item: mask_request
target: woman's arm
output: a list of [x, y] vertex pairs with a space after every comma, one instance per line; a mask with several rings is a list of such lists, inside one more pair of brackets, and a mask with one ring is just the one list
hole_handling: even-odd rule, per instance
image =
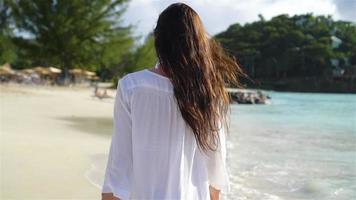
[[129, 103], [125, 97], [126, 93], [124, 87], [123, 79], [119, 79], [117, 91], [114, 106], [113, 132], [105, 174], [104, 180], [101, 193], [102, 193], [102, 198], [106, 200], [129, 199], [131, 192], [133, 166], [132, 149], [132, 123]]
[[211, 186], [209, 186], [210, 195], [210, 199], [213, 200], [219, 200], [220, 190], [218, 190]]
[[229, 190], [229, 179], [227, 170], [226, 165], [226, 142], [225, 131], [223, 127], [219, 132], [219, 135], [220, 139], [216, 151], [209, 151], [208, 153], [207, 162], [208, 176], [210, 195], [212, 200], [217, 200], [219, 199], [219, 195], [222, 191], [222, 193], [227, 193]]
[[120, 200], [120, 199], [114, 196], [113, 193], [102, 193], [102, 200]]

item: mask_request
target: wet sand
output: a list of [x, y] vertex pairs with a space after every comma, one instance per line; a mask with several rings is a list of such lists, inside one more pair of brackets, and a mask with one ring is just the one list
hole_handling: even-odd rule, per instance
[[[94, 89], [88, 88], [42, 87], [35, 86], [0, 85], [0, 144], [1, 170], [0, 199], [100, 199], [100, 188], [110, 143], [112, 124], [112, 112], [114, 99], [105, 99], [101, 100], [92, 97]], [[109, 94], [114, 95], [114, 91], [109, 91]]]

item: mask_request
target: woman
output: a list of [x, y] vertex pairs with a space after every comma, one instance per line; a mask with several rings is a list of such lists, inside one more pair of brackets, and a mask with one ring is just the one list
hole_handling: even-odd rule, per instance
[[128, 74], [119, 80], [114, 111], [114, 128], [104, 183], [102, 189], [102, 199], [190, 199], [194, 200], [219, 199], [219, 193], [228, 191], [229, 183], [225, 162], [226, 153], [225, 144], [225, 134], [227, 126], [227, 116], [229, 105], [229, 97], [225, 88], [225, 84], [237, 84], [237, 77], [242, 73], [235, 61], [227, 56], [219, 45], [208, 36], [197, 13], [187, 5], [180, 3], [176, 3], [165, 9], [160, 15], [154, 33], [156, 50], [159, 62], [154, 69], [147, 69]]

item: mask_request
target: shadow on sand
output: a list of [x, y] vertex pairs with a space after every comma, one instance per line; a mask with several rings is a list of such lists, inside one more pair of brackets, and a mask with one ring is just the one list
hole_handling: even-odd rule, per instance
[[107, 117], [83, 117], [70, 116], [66, 117], [61, 117], [56, 119], [63, 120], [69, 122], [69, 124], [68, 125], [74, 129], [78, 130], [85, 133], [94, 134], [106, 137], [111, 137], [113, 124], [112, 119], [113, 118]]

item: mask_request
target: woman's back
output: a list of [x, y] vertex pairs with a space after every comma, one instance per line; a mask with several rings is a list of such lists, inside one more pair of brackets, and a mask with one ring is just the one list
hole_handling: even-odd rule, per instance
[[122, 199], [202, 199], [219, 199], [219, 191], [227, 192], [229, 184], [225, 161], [226, 154], [225, 139], [225, 127], [228, 131], [228, 115], [230, 100], [225, 85], [239, 85], [238, 77], [243, 74], [241, 69], [233, 58], [226, 54], [222, 47], [207, 34], [198, 14], [190, 7], [182, 3], [176, 3], [169, 6], [160, 14], [154, 32], [154, 42], [158, 63], [157, 68], [165, 77], [147, 69], [129, 74], [120, 79], [117, 91], [114, 113], [114, 128], [110, 152], [103, 189], [103, 194], [110, 193]]
[[125, 76], [119, 80], [115, 105], [114, 118], [114, 130], [105, 180], [103, 187], [103, 192], [110, 192], [123, 199], [209, 199], [209, 185], [214, 185], [218, 188], [226, 189], [228, 182], [224, 164], [225, 155], [225, 140], [222, 136], [223, 148], [213, 153], [205, 154], [198, 148], [193, 133], [182, 117], [174, 97], [172, 84], [169, 79], [149, 70], [145, 69]]

